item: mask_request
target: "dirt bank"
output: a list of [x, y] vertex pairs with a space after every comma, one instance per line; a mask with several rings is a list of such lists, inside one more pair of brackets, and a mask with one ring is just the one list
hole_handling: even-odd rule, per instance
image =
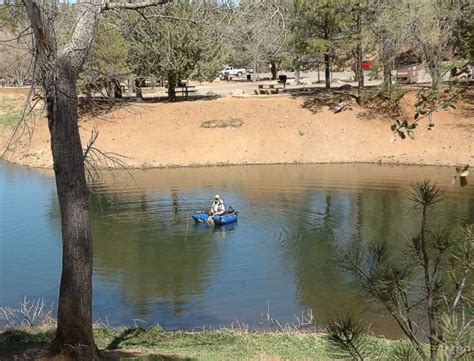
[[[136, 104], [125, 107], [102, 116], [97, 119], [83, 119], [80, 124], [84, 147], [94, 129], [100, 133], [95, 146], [102, 151], [120, 154], [127, 165], [134, 168], [149, 167], [196, 166], [242, 164], [363, 162], [444, 165], [466, 164], [474, 162], [474, 119], [472, 109], [467, 105], [434, 113], [435, 128], [429, 131], [425, 122], [416, 131], [416, 140], [407, 139], [390, 142], [392, 135], [390, 128], [391, 120], [382, 118], [370, 119], [363, 115], [364, 110], [355, 105], [349, 110], [336, 114], [325, 108], [318, 112], [312, 112], [311, 97], [263, 97], [235, 98], [227, 97], [217, 99], [174, 103]], [[47, 126], [45, 119], [38, 119], [30, 142], [24, 137], [14, 150], [6, 154], [5, 159], [21, 164], [36, 167], [52, 167]], [[3, 125], [0, 129], [0, 141], [5, 144], [12, 128]]]

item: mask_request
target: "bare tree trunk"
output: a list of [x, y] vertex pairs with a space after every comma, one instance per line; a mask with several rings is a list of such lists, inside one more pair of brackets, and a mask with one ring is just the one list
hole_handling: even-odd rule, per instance
[[326, 53], [324, 54], [325, 72], [325, 85], [326, 89], [329, 89], [331, 80], [330, 79], [330, 57], [328, 53]]
[[119, 99], [123, 98], [123, 94], [121, 85], [118, 79], [114, 79], [114, 98], [118, 98]]
[[387, 61], [383, 63], [383, 80], [384, 86], [386, 86], [390, 93], [391, 91], [392, 86], [391, 71], [392, 71], [390, 62]]
[[[92, 359], [99, 354], [93, 338], [91, 309], [92, 305], [92, 239], [89, 219], [88, 196], [84, 167], [84, 159], [78, 127], [76, 82], [77, 75], [68, 62], [64, 62], [58, 70], [57, 78], [49, 80], [49, 86], [46, 95], [46, 101], [48, 116], [48, 122], [51, 135], [51, 145], [61, 218], [62, 244], [62, 266], [58, 310], [58, 324], [55, 338], [50, 349], [56, 352], [63, 351], [78, 352], [82, 357]], [[63, 350], [64, 347], [71, 347], [71, 350]]]
[[175, 75], [173, 74], [169, 74], [168, 77], [168, 99], [171, 103], [172, 102], [176, 101], [176, 83], [177, 79]]
[[427, 63], [429, 71], [430, 71], [430, 75], [432, 79], [432, 89], [437, 91], [439, 88], [439, 84], [441, 76], [440, 76], [438, 67], [434, 61], [428, 61]]
[[356, 49], [356, 75], [358, 82], [358, 96], [359, 102], [362, 102], [362, 93], [364, 85], [364, 75], [362, 67], [363, 56], [362, 45], [362, 25], [360, 13], [358, 11], [356, 21], [357, 32], [359, 37]]
[[300, 83], [300, 70], [298, 66], [295, 70], [295, 81], [296, 85], [299, 85]]
[[106, 90], [108, 99], [112, 100], [113, 99], [115, 98], [115, 89], [113, 81], [112, 81], [109, 79], [107, 79], [106, 82]]
[[68, 42], [59, 53], [56, 42], [56, 30], [54, 26], [56, 6], [54, 1], [23, 0], [35, 43], [35, 51], [34, 55], [38, 70], [37, 77], [44, 91], [46, 104], [58, 198], [60, 207], [63, 257], [58, 307], [58, 323], [55, 338], [50, 348], [54, 352], [66, 351], [73, 354], [75, 358], [89, 360], [99, 358], [98, 350], [94, 342], [92, 327], [92, 241], [88, 205], [88, 192], [85, 175], [83, 150], [81, 144], [78, 126], [77, 99], [77, 78], [88, 55], [101, 11], [113, 9], [132, 9], [167, 3], [167, 0], [149, 0], [143, 3], [107, 2], [96, 0], [77, 2], [77, 16], [74, 20], [74, 30]]
[[142, 86], [142, 82], [140, 78], [136, 78], [134, 81], [134, 88], [136, 96], [139, 101], [142, 101], [143, 99]]
[[253, 66], [253, 75], [252, 79], [255, 83], [258, 79], [258, 63], [257, 59], [254, 59]]
[[271, 68], [272, 80], [276, 80], [277, 78], [277, 74], [278, 72], [276, 63], [273, 61], [271, 61]]
[[424, 271], [426, 297], [428, 316], [429, 336], [428, 336], [430, 344], [430, 361], [436, 361], [439, 346], [438, 335], [438, 327], [436, 317], [436, 308], [433, 291], [433, 281], [430, 276], [430, 256], [428, 252], [426, 236], [427, 212], [427, 208], [424, 206], [422, 213], [420, 237], [420, 248], [422, 256], [422, 260]]

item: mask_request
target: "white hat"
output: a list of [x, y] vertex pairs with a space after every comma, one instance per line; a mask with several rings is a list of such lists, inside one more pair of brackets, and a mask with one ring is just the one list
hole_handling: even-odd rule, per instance
[[216, 194], [215, 197], [215, 199], [220, 199], [220, 195], [218, 194]]

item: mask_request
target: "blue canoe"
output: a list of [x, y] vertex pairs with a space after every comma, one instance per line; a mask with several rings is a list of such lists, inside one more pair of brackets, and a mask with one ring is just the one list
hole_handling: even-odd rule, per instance
[[236, 221], [237, 221], [238, 215], [238, 213], [237, 212], [233, 212], [233, 213], [225, 215], [219, 216], [214, 216], [213, 219], [215, 224], [220, 225], [224, 225], [232, 223]]
[[196, 223], [197, 222], [202, 223], [207, 221], [209, 217], [209, 215], [207, 213], [203, 212], [196, 212], [196, 213], [192, 215], [192, 217]]
[[[231, 223], [237, 221], [238, 216], [238, 212], [234, 212], [232, 213], [223, 215], [215, 216], [212, 217], [215, 224], [218, 225], [223, 225]], [[197, 212], [191, 216], [193, 218], [195, 222], [200, 223], [206, 222], [208, 220], [209, 216], [207, 213], [203, 212]]]

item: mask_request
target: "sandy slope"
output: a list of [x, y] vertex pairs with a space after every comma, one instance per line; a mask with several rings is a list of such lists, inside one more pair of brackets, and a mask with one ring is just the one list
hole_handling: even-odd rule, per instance
[[[416, 132], [416, 141], [409, 139], [391, 142], [390, 119], [367, 119], [359, 114], [364, 111], [356, 106], [349, 110], [336, 114], [326, 109], [315, 113], [303, 106], [306, 98], [272, 97], [265, 98], [251, 97], [242, 99], [227, 97], [214, 100], [136, 105], [126, 107], [95, 120], [82, 120], [81, 125], [82, 142], [86, 144], [91, 132], [95, 128], [100, 134], [95, 146], [106, 152], [115, 152], [127, 157], [126, 162], [131, 167], [195, 166], [225, 164], [294, 163], [369, 162], [447, 165], [474, 163], [474, 119], [472, 110], [465, 105], [458, 108], [439, 112], [434, 115], [435, 128], [428, 131], [425, 122]], [[10, 161], [37, 167], [51, 167], [49, 137], [46, 122], [42, 119], [36, 126], [31, 142], [22, 141], [13, 153], [9, 152], [6, 157]], [[244, 124], [238, 128], [202, 128], [202, 122], [212, 120], [228, 120], [234, 118], [242, 120]], [[0, 140], [4, 144], [9, 132], [4, 128], [0, 128]]]

